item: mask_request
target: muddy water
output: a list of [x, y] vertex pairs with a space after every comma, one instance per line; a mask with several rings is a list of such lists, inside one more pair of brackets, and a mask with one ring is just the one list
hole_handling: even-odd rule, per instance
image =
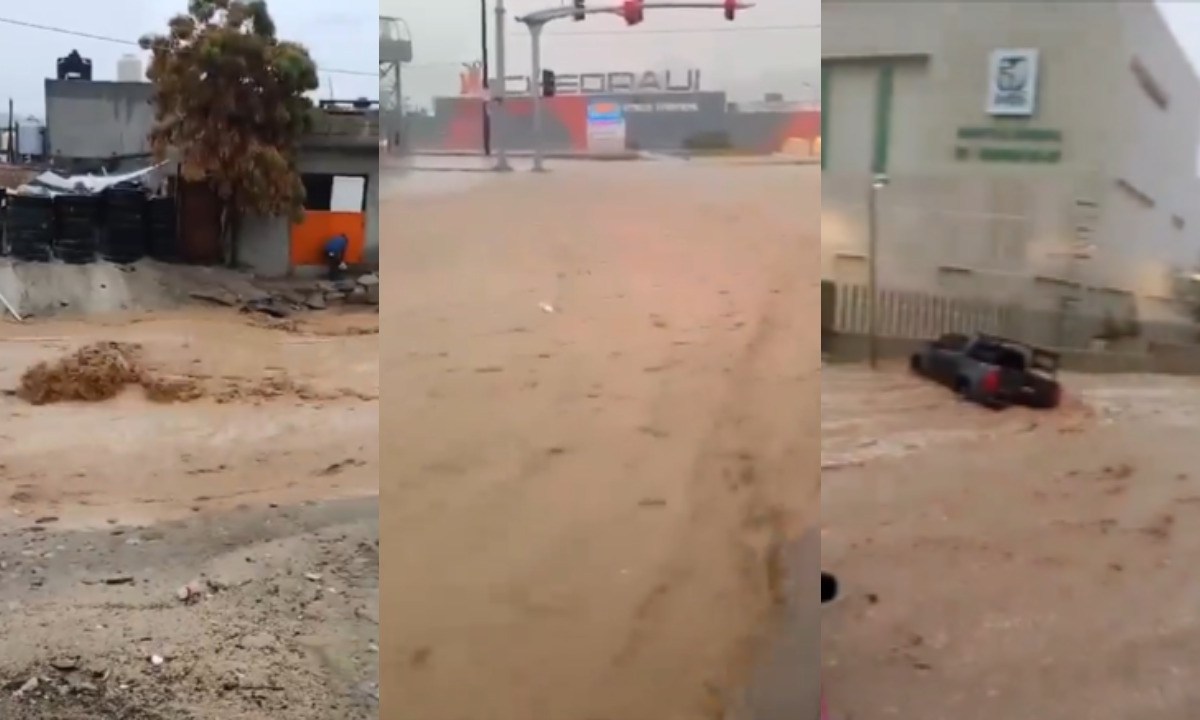
[[[854, 370], [827, 370], [823, 403], [832, 410], [825, 452], [844, 455], [854, 427], [859, 445], [901, 447], [904, 451], [867, 455], [826, 474], [823, 491], [823, 554], [842, 579], [845, 599], [827, 613], [823, 641], [824, 671], [833, 706], [850, 717], [1116, 719], [1137, 717], [1184, 718], [1196, 717], [1200, 633], [1195, 566], [1200, 554], [1200, 474], [1195, 470], [1194, 419], [1200, 412], [1200, 383], [1193, 380], [1129, 377], [1065, 378], [1078, 406], [1056, 414], [993, 413], [961, 404], [898, 373], [872, 377]], [[912, 428], [957, 428], [960, 434], [913, 446], [905, 439]], [[856, 393], [872, 387], [890, 389], [868, 405]]]
[[720, 717], [733, 690], [743, 686], [764, 638], [779, 631], [773, 619], [788, 574], [777, 548], [802, 536], [817, 514], [818, 286], [802, 269], [817, 267], [819, 177], [812, 168], [623, 163], [558, 165], [551, 175], [479, 176], [458, 183], [442, 172], [432, 190], [394, 195], [384, 210], [390, 250], [384, 254], [383, 434], [392, 439], [381, 457], [385, 595], [392, 610], [382, 643], [384, 703], [399, 718], [610, 718], [664, 720]]
[[[234, 384], [249, 391], [225, 403], [207, 399], [184, 404], [153, 404], [132, 389], [112, 401], [31, 407], [15, 397], [2, 398], [0, 496], [13, 511], [0, 518], [0, 524], [20, 523], [25, 518], [51, 514], [70, 527], [103, 525], [113, 521], [142, 524], [240, 504], [288, 503], [317, 498], [375, 494], [378, 438], [378, 368], [376, 335], [340, 336], [347, 328], [375, 324], [374, 317], [349, 316], [315, 320], [310, 333], [291, 333], [264, 329], [231, 312], [186, 311], [145, 316], [127, 315], [85, 321], [52, 321], [0, 325], [0, 387], [13, 388], [24, 370], [37, 361], [52, 360], [86, 343], [109, 340], [141, 344], [147, 361], [162, 375], [185, 375], [219, 387]], [[270, 398], [254, 391], [265, 380], [282, 376], [315, 389], [316, 399], [287, 394]], [[351, 460], [325, 475], [330, 465]]]

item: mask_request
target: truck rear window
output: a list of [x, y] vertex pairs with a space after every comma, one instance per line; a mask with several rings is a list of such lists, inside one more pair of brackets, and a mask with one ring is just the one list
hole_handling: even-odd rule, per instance
[[967, 355], [978, 361], [1014, 370], [1025, 371], [1028, 365], [1025, 354], [1015, 348], [989, 343], [976, 343], [969, 351]]

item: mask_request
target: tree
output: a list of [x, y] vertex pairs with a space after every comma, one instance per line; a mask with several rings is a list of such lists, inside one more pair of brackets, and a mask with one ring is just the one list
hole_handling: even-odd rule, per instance
[[184, 180], [207, 183], [221, 203], [220, 229], [230, 264], [237, 262], [236, 236], [240, 219], [247, 214], [300, 219], [305, 192], [296, 163], [298, 146], [311, 121], [312, 102], [305, 94], [318, 88], [317, 69], [305, 46], [279, 39], [265, 0], [189, 0], [188, 11], [171, 19], [167, 34], [143, 36], [139, 44], [153, 54], [146, 76], [155, 86], [156, 122], [149, 139], [156, 159], [179, 159]]

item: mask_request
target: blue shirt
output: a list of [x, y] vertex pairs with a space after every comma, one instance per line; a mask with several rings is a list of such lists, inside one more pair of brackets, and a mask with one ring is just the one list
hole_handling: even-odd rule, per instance
[[325, 242], [324, 250], [327, 255], [342, 255], [347, 251], [348, 245], [348, 238], [344, 235], [338, 235]]

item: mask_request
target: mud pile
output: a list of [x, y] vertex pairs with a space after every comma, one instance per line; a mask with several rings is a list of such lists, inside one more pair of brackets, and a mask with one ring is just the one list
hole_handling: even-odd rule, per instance
[[192, 379], [159, 377], [146, 368], [139, 360], [140, 347], [134, 344], [105, 341], [86, 345], [67, 356], [53, 362], [41, 362], [31, 367], [22, 375], [16, 395], [30, 404], [39, 405], [69, 401], [98, 402], [114, 398], [130, 385], [140, 385], [150, 400], [157, 402], [193, 401], [203, 395], [203, 391]]

